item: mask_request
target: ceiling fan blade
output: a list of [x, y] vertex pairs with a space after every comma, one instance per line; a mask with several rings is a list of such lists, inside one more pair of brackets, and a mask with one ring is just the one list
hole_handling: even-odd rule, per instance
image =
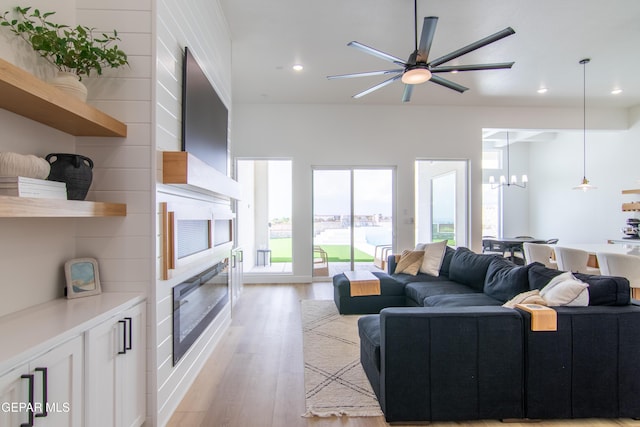
[[398, 69], [394, 70], [384, 70], [367, 72], [338, 75], [327, 76], [327, 79], [337, 79], [350, 78], [363, 77], [383, 75], [389, 74], [400, 73], [404, 72], [404, 69]]
[[440, 85], [456, 91], [460, 93], [462, 93], [469, 89], [468, 88], [451, 81], [435, 75], [432, 75], [430, 80], [429, 81]]
[[418, 53], [417, 62], [427, 62], [430, 50], [433, 40], [436, 28], [438, 17], [430, 16], [432, 17], [426, 17], [424, 18], [420, 42], [418, 49]]
[[515, 33], [515, 32], [510, 26], [500, 31], [475, 42], [434, 60], [429, 63], [429, 67], [436, 67], [440, 65], [456, 58], [485, 46]]
[[430, 71], [433, 73], [450, 72], [457, 71], [472, 71], [483, 70], [504, 69], [508, 69], [513, 66], [514, 62], [508, 62], [506, 63], [502, 63], [480, 64], [471, 65], [449, 66], [445, 66], [430, 68]]
[[409, 84], [405, 84], [405, 86], [402, 98], [402, 102], [409, 102], [411, 97], [414, 85]]
[[401, 65], [405, 66], [406, 65], [405, 61], [397, 57], [388, 54], [360, 43], [356, 41], [352, 41], [347, 44], [347, 46], [354, 47], [364, 52], [382, 59]]
[[402, 74], [397, 75], [391, 78], [380, 83], [368, 89], [353, 96], [356, 99], [364, 96], [372, 92], [390, 84], [401, 78]]

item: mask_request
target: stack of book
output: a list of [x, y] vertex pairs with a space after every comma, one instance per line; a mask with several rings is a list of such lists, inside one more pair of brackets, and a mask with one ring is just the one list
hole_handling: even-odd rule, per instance
[[0, 177], [0, 195], [9, 196], [38, 198], [67, 199], [66, 183], [18, 176], [19, 177]]

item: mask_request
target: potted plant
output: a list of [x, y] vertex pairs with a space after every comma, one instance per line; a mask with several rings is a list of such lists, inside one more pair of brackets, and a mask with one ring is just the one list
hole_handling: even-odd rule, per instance
[[86, 101], [86, 88], [80, 81], [83, 76], [89, 76], [93, 73], [101, 75], [104, 68], [117, 68], [128, 64], [127, 55], [121, 50], [115, 42], [120, 40], [115, 29], [112, 34], [102, 33], [98, 36], [94, 35], [95, 28], [79, 25], [75, 27], [54, 23], [48, 19], [56, 12], [49, 12], [41, 13], [38, 9], [15, 7], [16, 20], [9, 17], [10, 11], [6, 11], [0, 18], [0, 25], [7, 27], [16, 35], [25, 40], [35, 51], [58, 69], [58, 75], [51, 84], [58, 84], [61, 89], [69, 89], [68, 84], [73, 86], [80, 84], [83, 88], [71, 89], [71, 93], [77, 90], [84, 93], [73, 93]]

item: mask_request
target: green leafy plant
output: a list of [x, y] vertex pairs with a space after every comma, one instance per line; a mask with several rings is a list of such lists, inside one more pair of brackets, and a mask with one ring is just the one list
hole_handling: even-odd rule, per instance
[[11, 11], [6, 11], [0, 18], [0, 26], [8, 27], [13, 33], [26, 41], [41, 56], [54, 65], [61, 71], [71, 72], [79, 76], [90, 76], [93, 71], [100, 76], [105, 68], [117, 68], [128, 64], [127, 55], [114, 43], [120, 40], [116, 30], [111, 34], [102, 33], [98, 36], [94, 36], [95, 29], [80, 25], [73, 28], [67, 25], [54, 23], [48, 20], [55, 12], [42, 13], [37, 9], [16, 7], [14, 10], [17, 15], [17, 20], [9, 17]]

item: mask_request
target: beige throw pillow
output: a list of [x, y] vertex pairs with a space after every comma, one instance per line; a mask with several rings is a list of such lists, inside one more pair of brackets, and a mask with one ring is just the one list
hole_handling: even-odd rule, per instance
[[515, 308], [515, 305], [520, 304], [532, 304], [547, 305], [544, 299], [540, 295], [540, 291], [537, 289], [535, 289], [530, 291], [524, 292], [517, 295], [510, 300], [503, 304], [503, 307], [511, 308]]
[[397, 264], [394, 273], [403, 273], [413, 275], [417, 274], [422, 264], [424, 255], [424, 251], [414, 251], [407, 250], [403, 251]]
[[422, 273], [428, 274], [432, 276], [439, 276], [439, 271], [441, 267], [448, 241], [444, 239], [444, 241], [426, 244], [417, 244], [416, 249], [424, 249], [424, 257], [419, 271]]

